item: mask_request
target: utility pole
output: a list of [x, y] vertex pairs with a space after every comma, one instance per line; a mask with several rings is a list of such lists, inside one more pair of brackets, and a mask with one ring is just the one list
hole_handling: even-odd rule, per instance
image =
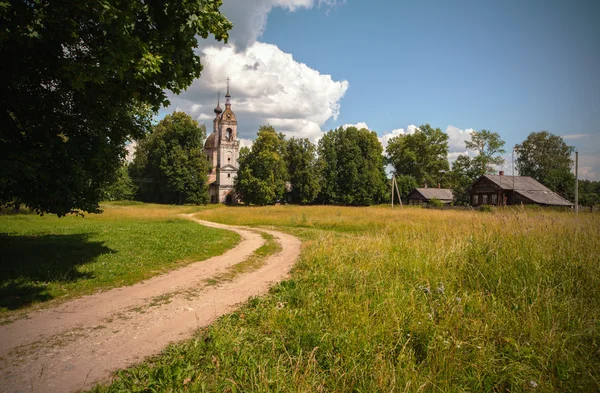
[[395, 178], [395, 174], [393, 174], [391, 183], [392, 188], [391, 189], [391, 207], [393, 210], [394, 206], [394, 194]]
[[577, 215], [579, 210], [578, 201], [578, 151], [576, 151], [575, 154], [575, 212]]

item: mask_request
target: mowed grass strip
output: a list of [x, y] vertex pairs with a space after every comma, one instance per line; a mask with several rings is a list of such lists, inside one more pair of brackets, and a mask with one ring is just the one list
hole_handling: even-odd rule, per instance
[[104, 214], [81, 217], [69, 216], [61, 218], [24, 214], [0, 216], [0, 309], [5, 317], [13, 310], [53, 300], [63, 300], [105, 289], [132, 284], [172, 269], [222, 253], [239, 242], [239, 235], [232, 232], [205, 227], [180, 217], [176, 214], [190, 210], [189, 206], [180, 208], [151, 205], [124, 205], [103, 205]]
[[321, 391], [354, 392], [396, 391], [421, 392], [471, 391], [494, 392], [587, 392], [600, 390], [600, 216], [514, 209], [490, 213], [417, 209], [361, 208], [287, 207], [227, 208], [199, 213], [199, 217], [237, 224], [276, 224], [305, 238], [303, 252], [290, 280], [280, 283], [266, 296], [253, 299], [239, 310], [198, 333], [194, 339], [167, 348], [163, 354], [121, 373], [111, 386], [94, 389], [102, 392], [135, 391], [193, 392], [200, 391]]

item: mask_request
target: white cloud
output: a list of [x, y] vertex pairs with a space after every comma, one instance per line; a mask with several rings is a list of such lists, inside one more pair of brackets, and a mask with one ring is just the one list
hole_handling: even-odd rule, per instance
[[[229, 43], [233, 44], [237, 50], [242, 51], [251, 46], [262, 36], [266, 26], [268, 13], [274, 8], [278, 7], [292, 12], [302, 9], [310, 9], [316, 6], [325, 8], [325, 13], [333, 7], [346, 2], [338, 0], [226, 0], [220, 8], [221, 12], [232, 22], [234, 27], [230, 32], [230, 36]], [[211, 40], [206, 44], [214, 45], [217, 41]]]
[[586, 138], [592, 136], [592, 134], [569, 134], [565, 135], [562, 135], [561, 138], [565, 140], [578, 139]]
[[132, 162], [134, 157], [135, 152], [137, 147], [137, 142], [135, 141], [131, 141], [133, 142], [126, 143], [125, 148], [126, 152], [127, 150], [126, 158], [125, 158], [127, 162]]
[[354, 127], [358, 129], [369, 129], [367, 123], [363, 122], [359, 122], [355, 124], [346, 124], [342, 125], [342, 128], [345, 129], [350, 127]]
[[389, 132], [385, 132], [384, 134], [379, 137], [379, 142], [380, 141], [383, 147], [384, 151], [385, 151], [390, 139], [397, 136], [401, 135], [410, 134], [414, 134], [418, 128], [417, 126], [413, 125], [409, 125], [406, 129], [406, 130], [402, 128], [395, 129]]
[[277, 46], [256, 42], [243, 51], [237, 53], [232, 46], [210, 47], [204, 49], [203, 60], [204, 68], [201, 78], [196, 80], [189, 89], [178, 96], [170, 96], [171, 105], [166, 111], [172, 111], [176, 108], [190, 114], [200, 121], [205, 121], [208, 133], [212, 132], [213, 109], [216, 105], [216, 91], [221, 91], [221, 107], [225, 93], [227, 76], [231, 78], [230, 87], [232, 107], [238, 121], [238, 134], [240, 138], [253, 139], [260, 125], [271, 124], [279, 131], [285, 133], [289, 136], [306, 137], [316, 141], [322, 136], [321, 126], [330, 118], [336, 119], [339, 114], [341, 100], [349, 86], [348, 81], [334, 81], [331, 77], [294, 60], [291, 54], [284, 53]]
[[[468, 153], [465, 145], [465, 141], [471, 141], [471, 134], [474, 130], [470, 128], [463, 130], [449, 124], [446, 129], [446, 133], [449, 138], [449, 153], [463, 152]], [[472, 156], [474, 152], [471, 151]]]
[[585, 179], [595, 181], [600, 181], [600, 156], [594, 155], [588, 155], [580, 154], [579, 158], [578, 175], [579, 179]]

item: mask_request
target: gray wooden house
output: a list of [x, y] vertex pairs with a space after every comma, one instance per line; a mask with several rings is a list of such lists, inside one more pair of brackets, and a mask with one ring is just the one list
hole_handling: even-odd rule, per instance
[[561, 206], [568, 207], [573, 206], [573, 204], [532, 178], [524, 176], [505, 176], [502, 170], [499, 175], [484, 175], [477, 179], [469, 189], [470, 203], [473, 206], [488, 205], [500, 206], [504, 205], [527, 204], [535, 204], [545, 206]]
[[414, 188], [408, 195], [406, 199], [406, 205], [419, 205], [428, 204], [431, 199], [437, 199], [445, 204], [449, 204], [453, 202], [453, 194], [451, 190], [442, 188]]

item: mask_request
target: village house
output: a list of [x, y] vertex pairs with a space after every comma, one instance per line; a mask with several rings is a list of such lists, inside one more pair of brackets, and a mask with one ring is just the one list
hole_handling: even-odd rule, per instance
[[439, 188], [416, 188], [411, 191], [408, 195], [406, 199], [406, 205], [417, 205], [428, 204], [433, 199], [441, 200], [440, 201], [445, 204], [451, 204], [453, 201], [453, 192], [449, 189]]
[[496, 206], [522, 204], [535, 204], [545, 206], [557, 206], [572, 207], [573, 204], [532, 178], [525, 176], [504, 176], [504, 172], [500, 170], [499, 175], [484, 175], [475, 181], [469, 190], [470, 203], [472, 206], [487, 205], [492, 205]]

